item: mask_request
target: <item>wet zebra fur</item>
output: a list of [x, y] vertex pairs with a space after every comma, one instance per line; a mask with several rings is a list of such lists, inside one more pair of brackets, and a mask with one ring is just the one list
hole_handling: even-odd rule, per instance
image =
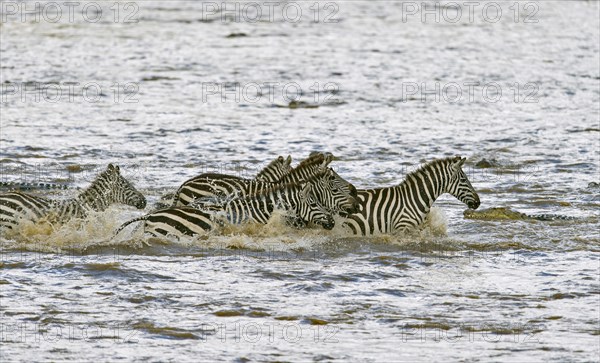
[[[298, 184], [303, 183], [326, 170], [327, 177], [330, 182], [330, 187], [314, 191], [320, 203], [332, 213], [339, 213], [343, 215], [355, 212], [358, 207], [356, 199], [356, 188], [341, 177], [330, 168], [326, 168], [333, 158], [332, 154], [312, 153], [308, 158], [304, 160], [295, 168], [281, 179], [279, 183], [284, 184]], [[202, 174], [187, 181], [178, 189], [173, 206], [193, 205], [199, 208], [206, 199], [211, 203], [216, 199], [232, 196], [238, 196], [245, 197], [259, 192], [263, 189], [275, 186], [275, 183], [262, 183], [247, 179], [221, 174]]]
[[[279, 156], [271, 162], [258, 173], [254, 179], [262, 182], [277, 183], [282, 177], [286, 175], [292, 170], [291, 166], [292, 158], [288, 154], [288, 157]], [[176, 193], [169, 193], [162, 196], [159, 201], [154, 205], [155, 209], [163, 209], [176, 205], [175, 198]], [[223, 174], [203, 174], [195, 178], [201, 177], [203, 175], [225, 175]], [[235, 176], [230, 176], [233, 178], [239, 178]]]
[[156, 236], [194, 236], [216, 228], [226, 222], [232, 224], [241, 224], [251, 222], [266, 224], [271, 217], [275, 209], [282, 209], [288, 211], [295, 227], [299, 228], [303, 227], [310, 221], [327, 229], [332, 229], [335, 224], [333, 217], [318, 202], [313, 192], [315, 185], [319, 183], [320, 175], [301, 184], [287, 184], [266, 188], [253, 195], [233, 197], [221, 206], [216, 205], [203, 210], [187, 206], [173, 207], [159, 210], [138, 218], [133, 219], [125, 223], [115, 232], [115, 236], [133, 222], [144, 221], [144, 232]]
[[290, 173], [292, 169], [291, 165], [292, 159], [290, 155], [284, 159], [282, 155], [272, 161], [265, 167], [256, 175], [255, 180], [266, 182], [273, 183], [279, 182], [284, 176]]
[[472, 209], [478, 208], [480, 204], [479, 196], [473, 188], [462, 168], [466, 159], [458, 156], [449, 158], [435, 160], [426, 164], [417, 170], [407, 175], [403, 182], [395, 186], [384, 188], [358, 190], [358, 197], [360, 205], [360, 211], [351, 215], [345, 220], [344, 225], [353, 235], [370, 235], [382, 233], [389, 234], [406, 231], [419, 226], [423, 223], [433, 204], [438, 197], [445, 193], [449, 193]]
[[135, 189], [131, 183], [121, 176], [119, 167], [110, 164], [106, 170], [97, 176], [90, 186], [74, 198], [66, 200], [54, 200], [19, 192], [13, 192], [0, 194], [0, 226], [9, 228], [13, 228], [22, 219], [36, 221], [44, 218], [53, 223], [63, 223], [73, 218], [84, 218], [88, 211], [104, 211], [110, 204], [120, 203], [133, 206], [142, 210], [146, 205], [146, 199], [140, 192]]

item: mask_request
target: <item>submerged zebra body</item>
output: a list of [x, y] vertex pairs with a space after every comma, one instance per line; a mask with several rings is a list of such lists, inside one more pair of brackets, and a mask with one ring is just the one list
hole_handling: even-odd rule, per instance
[[[288, 157], [279, 156], [272, 161], [257, 174], [254, 180], [271, 183], [275, 183], [277, 182], [292, 170], [291, 165], [292, 158], [288, 154]], [[177, 193], [169, 193], [162, 196], [159, 202], [155, 204], [155, 209], [163, 209], [177, 205], [176, 197]], [[242, 179], [238, 177], [221, 174], [212, 174], [209, 173], [203, 174], [192, 179], [200, 178], [211, 175], [218, 176], [226, 176], [231, 178]], [[179, 204], [183, 206], [188, 204]]]
[[159, 210], [141, 217], [126, 222], [116, 231], [115, 235], [130, 224], [139, 221], [144, 221], [144, 231], [154, 236], [171, 236], [180, 237], [184, 235], [193, 236], [216, 228], [226, 222], [232, 224], [240, 224], [250, 222], [266, 224], [276, 209], [282, 209], [290, 212], [297, 228], [303, 227], [310, 221], [321, 226], [326, 229], [332, 229], [335, 224], [333, 217], [322, 207], [315, 197], [314, 190], [315, 185], [318, 181], [310, 180], [302, 184], [288, 184], [267, 188], [251, 196], [243, 196], [233, 197], [223, 205], [215, 205], [203, 210], [188, 206], [173, 207]]
[[19, 192], [0, 194], [0, 226], [12, 228], [23, 219], [34, 221], [44, 218], [54, 223], [63, 223], [73, 218], [84, 218], [89, 211], [102, 211], [112, 204], [119, 203], [134, 206], [141, 210], [146, 204], [146, 198], [133, 187], [131, 183], [121, 176], [119, 167], [111, 165], [94, 180], [91, 185], [75, 198], [63, 201], [50, 199]]
[[362, 190], [357, 191], [360, 205], [360, 211], [348, 217], [343, 224], [355, 235], [371, 235], [381, 233], [389, 234], [406, 231], [419, 226], [423, 223], [433, 204], [440, 195], [447, 193], [452, 195], [472, 209], [477, 209], [480, 204], [479, 196], [474, 190], [462, 168], [466, 158], [457, 157], [434, 160], [415, 171], [407, 175], [404, 181], [398, 185], [392, 187]]

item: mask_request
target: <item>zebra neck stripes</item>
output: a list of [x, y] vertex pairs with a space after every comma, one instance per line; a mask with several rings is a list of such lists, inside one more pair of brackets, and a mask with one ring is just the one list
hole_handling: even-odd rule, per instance
[[327, 229], [333, 228], [334, 224], [333, 218], [319, 202], [314, 195], [314, 186], [310, 181], [303, 184], [291, 184], [277, 185], [250, 196], [234, 198], [226, 204], [225, 209], [230, 223], [239, 224], [250, 219], [266, 224], [270, 218], [275, 209], [282, 209], [290, 212], [290, 220], [296, 226], [303, 226], [309, 222], [313, 222], [322, 226]]

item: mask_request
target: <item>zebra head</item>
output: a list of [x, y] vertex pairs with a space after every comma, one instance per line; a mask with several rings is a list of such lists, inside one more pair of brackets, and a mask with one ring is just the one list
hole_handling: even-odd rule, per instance
[[100, 175], [97, 180], [103, 180], [107, 188], [107, 192], [106, 197], [114, 203], [120, 203], [136, 207], [136, 208], [141, 209], [145, 208], [146, 204], [146, 198], [138, 191], [135, 188], [131, 183], [120, 174], [120, 167], [109, 163], [107, 170]]
[[280, 156], [272, 161], [264, 168], [258, 173], [255, 179], [260, 181], [274, 183], [279, 181], [285, 176], [290, 173], [292, 169], [291, 165], [292, 159], [289, 154], [287, 158]]
[[323, 227], [324, 229], [331, 230], [336, 225], [333, 217], [319, 201], [314, 193], [314, 185], [309, 182], [303, 185], [300, 195], [300, 199], [301, 201], [298, 212], [300, 217], [306, 222], [312, 222]]
[[481, 203], [478, 195], [472, 186], [466, 175], [462, 169], [462, 166], [466, 160], [466, 158], [462, 158], [458, 156], [451, 159], [451, 163], [450, 167], [451, 177], [449, 183], [448, 183], [446, 192], [452, 195], [472, 209], [477, 209]]
[[336, 173], [332, 168], [325, 167], [324, 164], [315, 178], [309, 180], [314, 185], [313, 190], [318, 200], [325, 208], [330, 213], [338, 214], [345, 216], [355, 213], [359, 210], [359, 205], [357, 197], [357, 191], [355, 187]]

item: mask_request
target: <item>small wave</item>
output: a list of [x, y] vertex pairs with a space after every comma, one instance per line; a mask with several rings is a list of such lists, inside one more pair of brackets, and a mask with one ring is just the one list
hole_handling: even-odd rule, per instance
[[405, 248], [425, 246], [432, 241], [446, 236], [447, 230], [446, 216], [439, 208], [433, 207], [421, 230], [401, 235], [383, 234], [369, 237], [353, 236], [343, 226], [343, 218], [337, 217], [336, 226], [331, 232], [318, 227], [296, 229], [285, 224], [285, 211], [275, 211], [267, 224], [249, 223], [238, 225], [227, 225], [216, 231], [208, 232], [204, 235], [179, 239], [171, 237], [158, 238], [145, 235], [139, 224], [132, 228], [128, 228], [113, 238], [115, 230], [123, 223], [123, 211], [113, 207], [104, 212], [91, 213], [85, 220], [73, 220], [61, 225], [54, 225], [46, 221], [32, 222], [23, 220], [14, 230], [8, 230], [0, 241], [0, 247], [11, 249], [52, 253], [98, 251], [118, 247], [127, 249], [133, 252], [159, 254], [179, 251], [182, 249], [243, 249], [251, 251], [295, 253], [319, 250], [347, 252], [366, 244]]

